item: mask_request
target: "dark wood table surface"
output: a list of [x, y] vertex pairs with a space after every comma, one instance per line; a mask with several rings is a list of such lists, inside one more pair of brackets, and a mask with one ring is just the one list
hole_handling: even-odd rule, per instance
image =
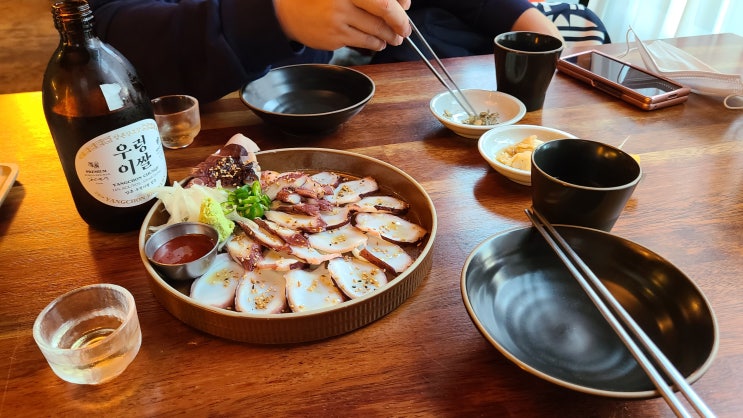
[[[364, 110], [331, 135], [313, 138], [289, 137], [262, 123], [233, 95], [203, 107], [203, 129], [191, 147], [166, 153], [171, 179], [178, 179], [235, 133], [244, 133], [265, 149], [305, 146], [344, 149], [384, 160], [404, 170], [424, 186], [437, 207], [439, 226], [431, 271], [411, 297], [389, 315], [351, 333], [312, 343], [275, 346], [251, 345], [218, 338], [192, 328], [173, 317], [154, 299], [137, 249], [137, 232], [110, 235], [91, 229], [77, 216], [43, 115], [40, 92], [0, 95], [0, 163], [18, 163], [20, 176], [0, 208], [0, 416], [567, 416], [625, 417], [673, 415], [662, 399], [622, 400], [584, 395], [539, 379], [513, 365], [477, 332], [462, 303], [459, 281], [464, 260], [479, 242], [506, 229], [529, 225], [522, 211], [530, 205], [530, 188], [516, 184], [495, 173], [479, 155], [475, 140], [458, 137], [443, 127], [428, 111], [429, 99], [444, 89], [421, 62], [358, 67], [376, 82], [376, 94]], [[624, 148], [640, 156], [645, 176], [612, 232], [647, 247], [676, 264], [701, 288], [715, 310], [720, 330], [720, 348], [712, 367], [693, 387], [719, 416], [738, 416], [743, 410], [743, 173], [743, 112], [724, 109], [721, 99], [694, 95], [685, 104], [651, 112], [641, 111], [557, 73], [549, 89], [543, 110], [528, 113], [520, 123], [544, 125], [615, 145], [630, 137]], [[44, 306], [57, 296], [77, 286], [108, 281], [128, 288], [136, 299], [143, 336], [142, 350], [126, 372], [103, 386], [77, 386], [55, 377], [32, 340], [32, 323]], [[743, 38], [728, 34], [677, 39], [673, 42], [723, 71], [743, 73]], [[445, 60], [462, 88], [495, 88], [492, 55]], [[625, 49], [622, 44], [602, 46], [612, 54]]]

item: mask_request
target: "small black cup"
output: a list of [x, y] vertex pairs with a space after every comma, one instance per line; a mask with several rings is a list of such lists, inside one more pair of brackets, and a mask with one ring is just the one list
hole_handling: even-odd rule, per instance
[[547, 89], [555, 72], [557, 63], [564, 46], [561, 40], [553, 36], [531, 32], [518, 31], [502, 33], [494, 38], [494, 52], [497, 90], [514, 96], [525, 104], [527, 111], [542, 109]]
[[639, 163], [630, 155], [618, 148], [598, 142], [581, 139], [562, 139], [547, 142], [537, 147], [532, 154], [531, 182], [533, 207], [551, 223], [583, 226], [608, 231], [613, 227], [640, 180], [642, 173]]

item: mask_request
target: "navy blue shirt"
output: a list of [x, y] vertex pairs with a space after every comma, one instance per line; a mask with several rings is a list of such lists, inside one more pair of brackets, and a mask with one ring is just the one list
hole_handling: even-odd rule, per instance
[[[260, 77], [273, 67], [302, 62], [329, 62], [333, 51], [320, 51], [305, 47], [288, 39], [281, 29], [271, 0], [89, 0], [95, 16], [96, 30], [100, 38], [118, 50], [132, 62], [151, 97], [176, 93], [190, 94], [205, 102], [212, 101], [236, 90], [249, 81]], [[531, 5], [525, 0], [412, 0], [411, 17], [415, 10], [432, 7], [443, 9], [458, 17], [466, 26], [490, 39], [498, 33], [509, 30], [516, 19]]]

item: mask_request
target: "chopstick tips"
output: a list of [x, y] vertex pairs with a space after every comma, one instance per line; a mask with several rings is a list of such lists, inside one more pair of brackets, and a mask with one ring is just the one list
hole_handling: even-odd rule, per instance
[[[412, 34], [405, 39], [412, 48], [413, 48], [430, 70], [469, 116], [476, 117], [478, 113], [455, 82], [453, 78], [430, 45], [423, 36], [411, 19], [409, 20], [412, 30]], [[425, 54], [412, 40], [413, 33], [417, 36], [426, 48], [429, 53], [444, 73], [444, 77], [439, 73]]]

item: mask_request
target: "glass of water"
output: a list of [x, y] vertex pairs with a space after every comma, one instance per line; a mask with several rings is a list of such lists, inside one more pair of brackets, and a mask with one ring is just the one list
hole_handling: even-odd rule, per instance
[[163, 145], [167, 148], [176, 149], [186, 147], [191, 144], [196, 136], [200, 131], [201, 126], [198, 99], [187, 95], [169, 95], [156, 98], [152, 100], [152, 104], [155, 118], [159, 130]]
[[141, 345], [141, 333], [134, 298], [125, 288], [112, 284], [94, 284], [73, 290], [57, 298], [44, 308], [35, 321], [33, 329], [33, 336], [42, 353], [56, 375], [68, 382], [80, 384], [99, 384], [110, 380], [122, 373], [137, 355]]

